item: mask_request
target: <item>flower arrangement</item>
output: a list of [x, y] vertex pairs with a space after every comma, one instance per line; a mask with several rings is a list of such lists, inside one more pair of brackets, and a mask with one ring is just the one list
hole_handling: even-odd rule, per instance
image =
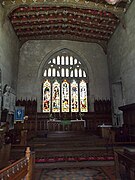
[[67, 120], [67, 113], [65, 111], [63, 114], [63, 120]]
[[84, 115], [83, 113], [79, 112], [80, 119], [82, 120], [82, 119]]
[[53, 117], [52, 113], [49, 113], [49, 120], [52, 120], [53, 118]]

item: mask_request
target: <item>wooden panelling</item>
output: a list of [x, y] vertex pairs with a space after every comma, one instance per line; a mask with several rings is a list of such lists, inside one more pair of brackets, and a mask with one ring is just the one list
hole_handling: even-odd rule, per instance
[[[30, 115], [28, 116], [28, 120], [25, 120], [24, 123], [17, 122], [15, 125], [15, 129], [18, 130], [27, 129], [29, 133], [30, 132], [33, 132], [47, 130], [48, 128], [47, 123], [49, 120], [49, 114], [47, 113], [37, 113], [37, 115]], [[102, 113], [91, 112], [87, 113], [83, 113], [83, 118], [86, 122], [86, 126], [85, 128], [86, 130], [97, 131], [98, 124], [99, 125], [104, 124], [109, 125], [107, 124], [112, 124], [111, 113]], [[63, 126], [59, 125], [56, 124], [56, 127], [51, 128], [51, 125], [49, 129], [50, 130], [61, 130], [59, 131], [67, 130], [67, 129], [71, 131], [78, 130], [83, 130], [78, 122], [78, 125], [74, 125], [75, 124], [68, 126], [69, 125], [65, 125], [64, 129]], [[67, 113], [66, 116], [66, 120], [71, 120], [70, 117], [73, 119], [76, 120], [76, 119], [80, 119], [78, 113], [72, 113], [72, 117], [71, 117], [71, 113]], [[61, 112], [61, 115], [59, 113], [55, 113], [55, 115], [53, 114], [54, 119], [57, 120], [59, 119], [59, 116], [63, 117], [64, 116]]]
[[37, 101], [35, 100], [24, 100], [20, 99], [22, 100], [17, 100], [16, 102], [16, 106], [24, 106], [25, 108], [25, 114], [27, 115], [32, 114], [36, 114], [37, 112]]
[[130, 140], [131, 141], [135, 141], [135, 103], [131, 104], [119, 107], [119, 109], [123, 111], [123, 119], [124, 123], [127, 127], [128, 129], [128, 133]]
[[111, 101], [109, 100], [95, 100], [94, 105], [94, 110], [95, 112], [106, 113], [111, 113]]
[[116, 151], [115, 153], [115, 157], [116, 173], [117, 179], [134, 180], [135, 178], [135, 160], [134, 156], [135, 155], [131, 156], [123, 152], [120, 152]]

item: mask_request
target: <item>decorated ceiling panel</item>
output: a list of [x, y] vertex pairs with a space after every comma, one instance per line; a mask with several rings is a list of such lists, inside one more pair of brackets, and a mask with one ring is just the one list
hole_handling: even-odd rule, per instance
[[[128, 0], [91, 0], [87, 1], [79, 0], [56, 0], [52, 1], [46, 0], [16, 0], [12, 1], [8, 0], [2, 2], [3, 6], [6, 10], [9, 18], [18, 37], [20, 41], [24, 42], [31, 39], [64, 39], [82, 41], [99, 43], [100, 45], [105, 46], [108, 42], [117, 27], [119, 23], [121, 18], [126, 11], [129, 5], [130, 4]], [[119, 1], [114, 5], [110, 5], [105, 1]]]

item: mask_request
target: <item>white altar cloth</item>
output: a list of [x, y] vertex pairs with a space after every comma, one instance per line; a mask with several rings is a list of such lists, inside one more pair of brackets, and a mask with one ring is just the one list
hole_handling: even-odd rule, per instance
[[[86, 127], [86, 121], [85, 120], [81, 120], [75, 119], [77, 120], [68, 120], [72, 123], [73, 122], [83, 122], [84, 123], [84, 127]], [[47, 123], [50, 122], [55, 122], [58, 123], [56, 122], [61, 123], [62, 121], [63, 120], [58, 120], [52, 119], [53, 120], [48, 120]]]

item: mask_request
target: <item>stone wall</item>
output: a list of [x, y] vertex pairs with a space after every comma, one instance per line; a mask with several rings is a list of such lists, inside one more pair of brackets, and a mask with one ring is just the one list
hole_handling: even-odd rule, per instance
[[2, 89], [6, 83], [7, 84], [10, 85], [16, 92], [17, 85], [18, 67], [19, 44], [18, 39], [15, 34], [11, 25], [8, 19], [4, 17], [4, 12], [1, 6], [0, 7], [0, 66], [2, 73]]
[[19, 67], [18, 84], [17, 95], [18, 98], [28, 98], [26, 99], [33, 98], [31, 99], [37, 98], [38, 102], [38, 109], [40, 112], [41, 108], [42, 93], [41, 86], [41, 78], [43, 71], [43, 67], [50, 56], [62, 49], [65, 48], [75, 53], [84, 61], [89, 73], [89, 100], [91, 104], [90, 109], [91, 110], [92, 110], [94, 98], [109, 98], [110, 96], [109, 91], [108, 70], [107, 63], [107, 59], [105, 54], [103, 50], [99, 45], [95, 44], [88, 43], [78, 42], [63, 40], [35, 40], [31, 41], [27, 41], [21, 48], [20, 50]]
[[[126, 14], [124, 19], [122, 21], [117, 29], [113, 35], [108, 45], [108, 62], [109, 66], [110, 82], [110, 88], [112, 84], [116, 84], [120, 83], [121, 85], [122, 90], [121, 90], [123, 101], [121, 104], [127, 104], [134, 103], [135, 101], [135, 1], [133, 1]], [[112, 98], [115, 99], [117, 105], [119, 100], [120, 99], [118, 99], [114, 97]], [[116, 97], [117, 97], [119, 92], [115, 92]]]

